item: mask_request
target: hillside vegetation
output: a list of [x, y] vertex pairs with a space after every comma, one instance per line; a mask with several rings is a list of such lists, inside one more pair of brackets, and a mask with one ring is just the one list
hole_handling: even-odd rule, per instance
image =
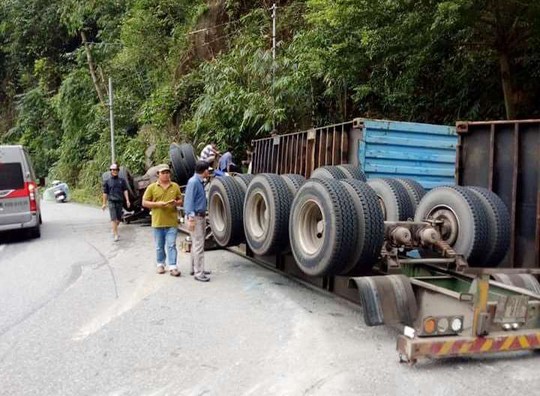
[[279, 134], [362, 117], [449, 124], [459, 120], [534, 118], [540, 115], [540, 2], [520, 0], [315, 0], [277, 1], [277, 38], [276, 61], [272, 61], [272, 1], [214, 0], [4, 0], [0, 2], [0, 143], [24, 143], [31, 151], [38, 174], [61, 179], [93, 195], [98, 187], [100, 175], [110, 162], [108, 91], [108, 78], [113, 80], [117, 159], [138, 175], [150, 164], [166, 161], [170, 142], [191, 142], [198, 148], [209, 140], [232, 146], [240, 154], [253, 138], [269, 136], [274, 121]]

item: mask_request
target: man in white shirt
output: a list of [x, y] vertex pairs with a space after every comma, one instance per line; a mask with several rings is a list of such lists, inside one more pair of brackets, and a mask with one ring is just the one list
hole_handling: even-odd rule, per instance
[[200, 160], [202, 160], [206, 162], [211, 165], [213, 164], [215, 159], [216, 159], [216, 155], [219, 155], [220, 153], [217, 149], [215, 143], [211, 143], [207, 145], [206, 145], [202, 151], [200, 156]]

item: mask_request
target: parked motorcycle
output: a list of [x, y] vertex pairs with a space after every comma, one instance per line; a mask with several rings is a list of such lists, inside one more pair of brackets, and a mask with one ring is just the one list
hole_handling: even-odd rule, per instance
[[67, 185], [66, 183], [62, 183], [59, 181], [54, 181], [53, 184], [53, 192], [55, 199], [57, 203], [63, 203], [67, 201], [68, 197], [68, 190]]

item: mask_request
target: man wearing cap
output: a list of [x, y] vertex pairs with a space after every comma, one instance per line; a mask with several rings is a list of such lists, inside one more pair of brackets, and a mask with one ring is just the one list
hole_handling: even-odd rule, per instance
[[208, 283], [210, 271], [205, 271], [204, 260], [204, 249], [205, 237], [206, 219], [207, 201], [203, 183], [205, 178], [209, 176], [209, 165], [206, 161], [200, 160], [196, 162], [195, 173], [189, 180], [186, 189], [184, 209], [186, 213], [188, 228], [191, 233], [192, 240], [191, 257], [191, 275], [194, 275], [195, 280]]
[[177, 207], [182, 205], [182, 198], [180, 188], [178, 184], [171, 181], [169, 165], [164, 164], [157, 165], [158, 180], [148, 186], [143, 196], [142, 205], [147, 208], [151, 209], [152, 215], [152, 226], [154, 230], [154, 237], [156, 248], [157, 273], [161, 274], [165, 273], [165, 260], [167, 257], [167, 263], [171, 276], [180, 276], [180, 272], [177, 268], [177, 255], [176, 242], [178, 222], [178, 218]]
[[110, 215], [114, 240], [115, 242], [119, 240], [118, 230], [118, 226], [121, 221], [123, 212], [123, 204], [125, 198], [126, 205], [129, 209], [130, 204], [127, 185], [126, 181], [119, 177], [119, 168], [117, 164], [113, 163], [110, 167], [111, 177], [106, 180], [103, 184], [102, 210], [105, 210], [108, 201]]

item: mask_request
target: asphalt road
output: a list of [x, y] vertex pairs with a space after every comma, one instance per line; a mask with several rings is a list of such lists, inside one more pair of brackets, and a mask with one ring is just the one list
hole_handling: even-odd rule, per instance
[[227, 251], [206, 252], [208, 267], [213, 271], [211, 283], [196, 283], [189, 275], [189, 257], [180, 252], [179, 265], [184, 275], [179, 278], [155, 274], [153, 245], [150, 227], [139, 224], [121, 225], [121, 241], [112, 242], [107, 214], [96, 208], [69, 203], [59, 204], [45, 202], [43, 210], [42, 238], [38, 240], [1, 236], [0, 249], [0, 395], [444, 395], [531, 395], [540, 393], [540, 354], [526, 353], [479, 358], [421, 362], [412, 367], [399, 363], [395, 350], [396, 330], [383, 327], [369, 328], [364, 325], [359, 307], [314, 291]]

